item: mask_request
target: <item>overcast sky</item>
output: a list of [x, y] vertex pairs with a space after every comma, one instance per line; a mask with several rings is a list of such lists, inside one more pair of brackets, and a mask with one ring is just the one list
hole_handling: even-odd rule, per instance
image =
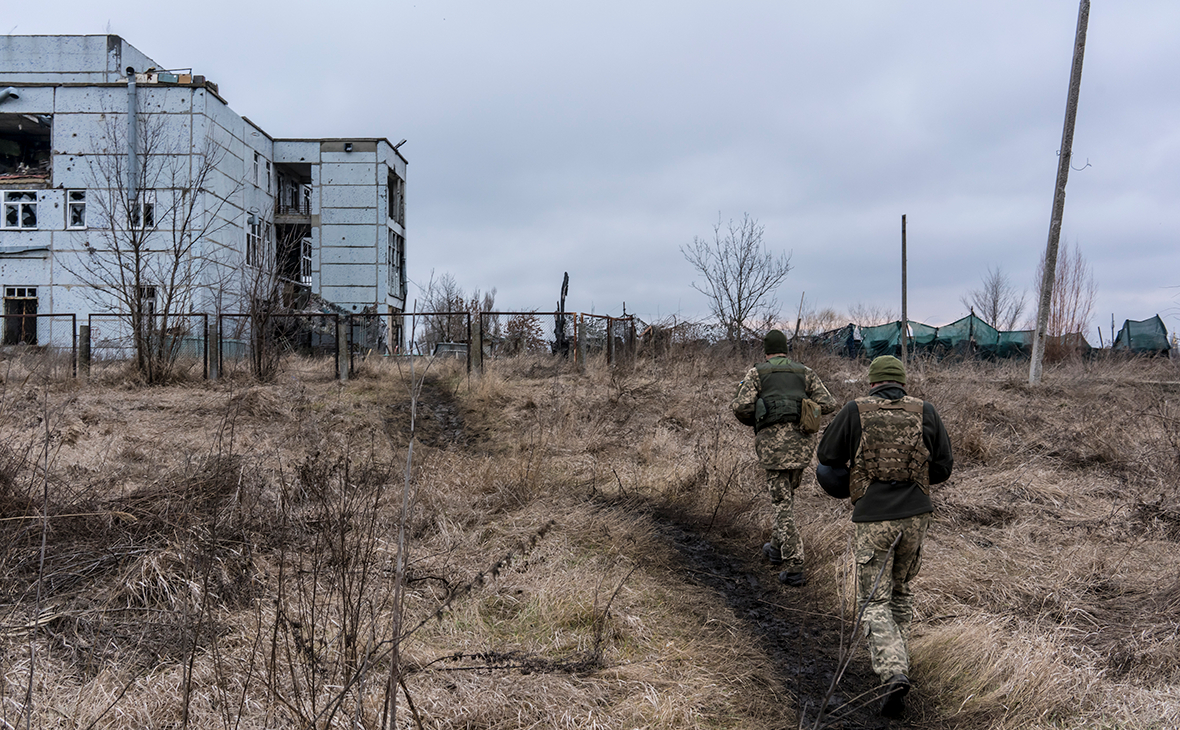
[[[911, 319], [940, 326], [967, 313], [959, 299], [994, 265], [1031, 293], [1037, 261], [1046, 244], [1078, 9], [1077, 0], [742, 2], [576, 0], [292, 3], [206, 2], [191, 5], [60, 1], [26, 4], [5, 19], [7, 32], [21, 34], [117, 34], [167, 68], [189, 67], [215, 81], [232, 108], [277, 137], [382, 137], [408, 140], [407, 259], [413, 283], [449, 272], [465, 290], [496, 288], [498, 308], [553, 308], [564, 271], [570, 272], [570, 310], [656, 318], [705, 316], [708, 306], [679, 247], [746, 213], [764, 225], [767, 246], [791, 253], [793, 268], [777, 295], [790, 321], [805, 290], [809, 306], [846, 310], [855, 304], [900, 310], [900, 218], [907, 214]], [[1079, 247], [1093, 268], [1099, 292], [1093, 322], [1108, 339], [1110, 321], [1164, 315], [1170, 330], [1180, 325], [1180, 120], [1180, 4], [1173, 0], [1093, 0], [1062, 240]]]

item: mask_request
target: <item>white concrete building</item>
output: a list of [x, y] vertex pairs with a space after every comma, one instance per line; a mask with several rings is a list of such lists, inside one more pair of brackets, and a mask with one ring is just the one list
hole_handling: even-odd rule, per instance
[[[277, 139], [228, 107], [215, 84], [189, 69], [167, 70], [115, 35], [92, 36], [0, 36], [0, 285], [4, 289], [4, 343], [60, 344], [73, 336], [65, 316], [126, 312], [126, 288], [113, 283], [112, 271], [128, 271], [117, 259], [132, 245], [164, 261], [176, 250], [188, 258], [178, 265], [144, 267], [135, 295], [150, 300], [174, 295], [174, 312], [211, 314], [245, 312], [258, 282], [277, 274], [286, 301], [297, 304], [311, 292], [350, 313], [380, 313], [392, 325], [405, 306], [405, 158], [385, 138]], [[183, 292], [168, 276], [179, 268], [190, 276]], [[57, 314], [32, 321], [14, 314]]]

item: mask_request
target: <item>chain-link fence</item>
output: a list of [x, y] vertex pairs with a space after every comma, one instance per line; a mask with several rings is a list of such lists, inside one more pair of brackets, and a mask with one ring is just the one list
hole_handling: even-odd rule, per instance
[[612, 364], [632, 362], [637, 350], [636, 319], [631, 316], [617, 318], [605, 315], [580, 314], [578, 328], [578, 357], [580, 362], [584, 362], [589, 358], [597, 356], [604, 357], [607, 363]]
[[250, 314], [221, 314], [218, 318], [218, 337], [211, 355], [215, 362], [215, 373], [229, 377], [247, 375], [266, 380], [281, 374], [295, 374], [314, 377], [336, 377], [341, 322], [348, 328], [350, 316], [331, 313], [254, 313]]
[[525, 355], [544, 355], [570, 357], [576, 352], [574, 345], [577, 335], [577, 315], [572, 313], [524, 311], [520, 312], [483, 312], [479, 314], [479, 325], [476, 338], [480, 346], [480, 360], [490, 360]]
[[35, 372], [52, 379], [76, 376], [77, 335], [76, 314], [39, 314], [23, 313], [5, 313], [0, 328], [0, 357], [10, 370], [16, 368], [22, 371]]
[[107, 374], [142, 358], [172, 374], [185, 377], [205, 377], [208, 373], [206, 335], [209, 317], [205, 314], [161, 315], [144, 314], [139, 325], [142, 329], [137, 335], [131, 316], [126, 314], [90, 314], [87, 318], [88, 335], [83, 342], [84, 355], [82, 359], [88, 366], [89, 376]]

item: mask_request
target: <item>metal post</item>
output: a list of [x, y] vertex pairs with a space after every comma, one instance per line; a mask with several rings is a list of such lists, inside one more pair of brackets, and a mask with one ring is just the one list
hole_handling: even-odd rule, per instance
[[220, 331], [221, 315], [219, 314], [206, 324], [206, 355], [208, 366], [208, 379], [216, 381], [221, 377], [221, 362]]
[[203, 378], [209, 380], [209, 344], [208, 340], [209, 322], [209, 317], [207, 313], [200, 314], [203, 324], [202, 330], [205, 334], [203, 341]]
[[78, 326], [78, 362], [76, 366], [77, 370], [85, 377], [89, 378], [90, 374], [91, 354], [91, 329], [89, 324]]
[[72, 347], [73, 375], [74, 379], [78, 377], [78, 333], [77, 316], [75, 312], [69, 315], [71, 319]]
[[344, 315], [336, 315], [337, 379], [343, 382], [347, 382], [349, 375], [349, 363], [348, 328]]
[[910, 325], [909, 314], [906, 309], [906, 262], [905, 239], [905, 214], [903, 213], [901, 217], [901, 361], [906, 363], [906, 342], [910, 329]]
[[478, 373], [483, 373], [483, 348], [484, 314], [480, 312], [474, 323], [474, 329], [472, 337], [472, 341], [469, 345], [469, 356], [473, 369]]
[[585, 327], [584, 314], [579, 314], [576, 319], [576, 357], [579, 370], [585, 370], [586, 352]]
[[608, 365], [614, 365], [615, 359], [612, 323], [613, 325], [613, 319], [608, 315], [605, 319], [606, 325], [605, 329], [606, 333], [606, 352]]
[[1089, 0], [1080, 1], [1065, 119], [1062, 138], [1054, 199], [1045, 257], [1037, 319], [1030, 365], [1029, 383], [1035, 385], [1041, 381], [1048, 320], [1055, 280], [1055, 273], [1065, 200], [1065, 192], [1071, 160], [1073, 138], [1079, 95], [1089, 11]]

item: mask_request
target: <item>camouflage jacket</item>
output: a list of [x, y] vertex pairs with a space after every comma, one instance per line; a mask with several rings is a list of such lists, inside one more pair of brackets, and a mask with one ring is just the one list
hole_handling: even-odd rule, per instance
[[[787, 423], [768, 426], [758, 431], [755, 437], [755, 452], [761, 467], [770, 470], [801, 469], [808, 466], [814, 453], [817, 438], [816, 434], [806, 434], [799, 429], [798, 424]], [[761, 380], [755, 367], [751, 367], [746, 373], [731, 404], [731, 410], [740, 421], [752, 422], [761, 385]], [[816, 374], [809, 368], [805, 368], [806, 392], [808, 398], [816, 402], [824, 414], [833, 412], [839, 405]], [[777, 357], [770, 360], [786, 362], [786, 358]]]

